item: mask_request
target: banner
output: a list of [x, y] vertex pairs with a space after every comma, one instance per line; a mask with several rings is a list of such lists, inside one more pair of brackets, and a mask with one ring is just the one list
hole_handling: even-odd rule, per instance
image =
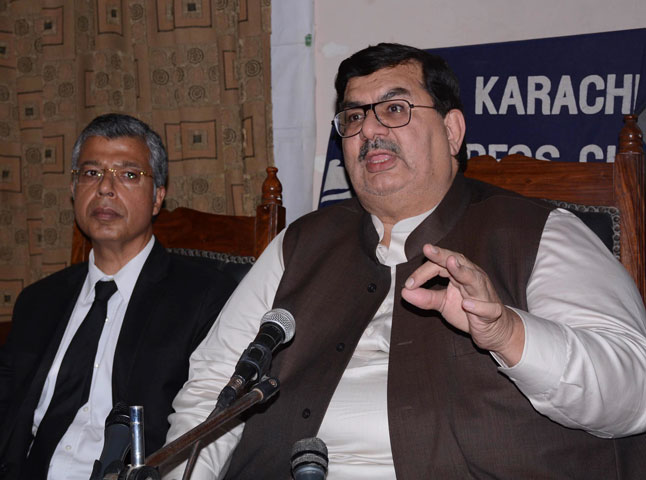
[[[461, 97], [465, 107], [467, 152], [469, 157], [487, 154], [499, 159], [513, 152], [549, 161], [613, 162], [624, 114], [643, 112], [646, 103], [646, 28], [624, 31], [427, 50], [446, 59], [460, 81]], [[319, 201], [320, 207], [351, 196], [350, 187], [344, 172], [340, 140], [331, 132]]]

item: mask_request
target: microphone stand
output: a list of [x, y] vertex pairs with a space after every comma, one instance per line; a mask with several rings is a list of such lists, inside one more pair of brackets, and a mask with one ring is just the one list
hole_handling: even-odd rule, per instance
[[[254, 405], [266, 401], [278, 391], [280, 386], [277, 378], [270, 377], [262, 380], [252, 389], [243, 396], [235, 401], [228, 407], [220, 411], [216, 410], [203, 422], [147, 457], [144, 465], [131, 469], [128, 473], [126, 480], [143, 480], [147, 479], [156, 480], [160, 478], [157, 468], [165, 464], [191, 448], [191, 454], [184, 473], [183, 479], [188, 479], [195, 464], [197, 454], [202, 446], [202, 441], [223, 425]], [[136, 474], [139, 470], [145, 470], [143, 477]], [[155, 471], [156, 476], [150, 471]]]

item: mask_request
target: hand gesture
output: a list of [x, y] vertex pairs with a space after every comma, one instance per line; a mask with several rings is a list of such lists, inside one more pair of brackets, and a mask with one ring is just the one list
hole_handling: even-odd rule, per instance
[[[427, 244], [422, 249], [428, 261], [415, 270], [405, 283], [402, 294], [403, 299], [420, 308], [438, 310], [450, 324], [463, 331], [470, 334], [475, 344], [484, 349], [497, 353], [508, 366], [512, 366], [520, 361], [524, 345], [524, 327], [520, 318], [514, 311], [503, 305], [488, 276], [481, 268], [470, 261], [464, 255]], [[450, 280], [446, 289], [433, 290], [420, 287], [425, 283], [438, 275]]]

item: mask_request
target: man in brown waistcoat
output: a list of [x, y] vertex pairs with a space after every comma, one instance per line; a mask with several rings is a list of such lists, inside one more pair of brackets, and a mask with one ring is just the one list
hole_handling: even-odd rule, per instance
[[[442, 59], [415, 48], [394, 44], [382, 44], [359, 51], [341, 63], [336, 81], [337, 113], [333, 121], [342, 142], [346, 167], [357, 197], [300, 218], [270, 245], [234, 293], [213, 330], [191, 357], [191, 377], [175, 400], [169, 440], [178, 436], [207, 417], [242, 351], [255, 336], [263, 312], [279, 306], [292, 312], [297, 321], [294, 341], [275, 356], [271, 373], [282, 381], [280, 395], [203, 449], [192, 479], [290, 478], [290, 450], [296, 440], [317, 435], [328, 445], [330, 461], [328, 480], [348, 479], [581, 478], [641, 478], [646, 471], [641, 461], [646, 452], [646, 313], [640, 296], [630, 277], [599, 239], [575, 215], [462, 176], [465, 125], [456, 77]], [[180, 470], [170, 472], [166, 478], [179, 478]]]

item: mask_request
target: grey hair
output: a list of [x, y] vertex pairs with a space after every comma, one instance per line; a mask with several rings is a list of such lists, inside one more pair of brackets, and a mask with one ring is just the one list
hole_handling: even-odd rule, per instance
[[72, 152], [72, 169], [77, 169], [81, 150], [85, 142], [88, 138], [97, 136], [109, 139], [116, 139], [124, 137], [138, 138], [145, 142], [149, 151], [149, 163], [152, 170], [154, 186], [153, 198], [155, 198], [157, 187], [165, 187], [168, 175], [168, 155], [159, 135], [144, 122], [131, 116], [123, 114], [111, 113], [95, 117], [83, 130], [74, 144]]

